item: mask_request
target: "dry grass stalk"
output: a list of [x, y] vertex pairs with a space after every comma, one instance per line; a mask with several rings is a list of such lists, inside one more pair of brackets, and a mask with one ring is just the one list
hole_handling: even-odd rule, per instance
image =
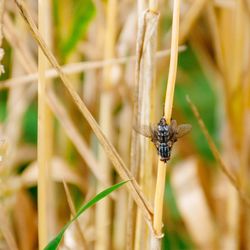
[[[177, 66], [178, 54], [179, 32], [179, 27], [180, 5], [180, 0], [176, 0], [178, 1], [174, 1], [172, 31], [171, 51], [170, 58], [170, 63], [168, 79], [166, 94], [164, 110], [164, 115], [166, 119], [167, 124], [170, 124], [174, 97], [175, 82], [176, 78]], [[165, 187], [166, 165], [163, 161], [162, 162], [159, 157], [158, 163], [156, 188], [155, 192], [154, 213], [154, 221], [153, 223], [156, 236], [162, 238], [162, 216], [164, 193]], [[153, 240], [153, 248], [158, 249], [160, 243], [156, 239], [155, 243]]]
[[[155, 194], [154, 213], [154, 222], [155, 238], [152, 239], [152, 249], [160, 249], [160, 244], [161, 244], [160, 240], [163, 236], [162, 231], [163, 223], [162, 225], [163, 205], [165, 186], [166, 168], [166, 164], [162, 161], [161, 161], [159, 157], [158, 161], [157, 174], [156, 187]], [[156, 237], [158, 237], [158, 241]]]
[[[248, 92], [244, 86], [244, 69], [249, 66], [243, 64], [250, 59], [246, 49], [249, 43], [249, 39], [247, 39], [247, 34], [249, 30], [249, 18], [244, 1], [240, 1], [235, 3], [235, 7], [232, 9], [221, 9], [217, 20], [219, 25], [220, 45], [223, 50], [223, 57], [224, 63], [223, 72], [225, 99], [225, 107], [228, 130], [227, 139], [227, 143], [224, 144], [224, 153], [232, 168], [235, 166], [239, 175], [236, 176], [238, 188], [237, 192], [232, 188], [228, 189], [227, 200], [228, 205], [227, 210], [228, 211], [226, 221], [228, 224], [228, 231], [226, 244], [235, 246], [236, 249], [241, 243], [242, 239], [239, 238], [238, 231], [244, 231], [244, 223], [240, 223], [241, 221], [245, 221], [244, 212], [248, 210], [242, 203], [239, 197], [247, 200], [248, 206], [250, 199], [246, 196], [249, 195], [248, 189], [244, 184], [244, 180], [249, 175], [248, 171], [245, 171], [245, 166], [248, 165], [245, 156], [246, 145], [244, 141], [247, 140], [247, 135], [245, 119], [245, 107], [244, 100]], [[232, 96], [234, 97], [232, 102]]]
[[[9, 93], [8, 104], [8, 115], [7, 120], [5, 124], [5, 133], [11, 146], [8, 163], [9, 169], [13, 169], [14, 165], [14, 157], [18, 148], [18, 144], [21, 136], [23, 114], [34, 97], [37, 90], [37, 86], [27, 86], [26, 88], [23, 86], [11, 89]], [[11, 44], [14, 49], [13, 52], [13, 58], [18, 59], [13, 61], [12, 77], [14, 77], [25, 72], [30, 73], [37, 69], [36, 63], [31, 53], [25, 44], [27, 43], [27, 29], [24, 28], [24, 23], [21, 17], [17, 18], [15, 26], [9, 17], [8, 13], [5, 13], [4, 18], [4, 29], [3, 29], [6, 40]], [[18, 35], [18, 32], [22, 32], [22, 36]]]
[[5, 71], [4, 72], [4, 67], [1, 63], [2, 60], [4, 55], [4, 50], [2, 49], [3, 37], [3, 19], [5, 7], [5, 0], [1, 0], [0, 3], [0, 75], [4, 73]]
[[[134, 56], [126, 56], [128, 57], [123, 57], [106, 60], [98, 61], [86, 62], [72, 63], [65, 65], [61, 67], [65, 74], [69, 75], [84, 72], [91, 70], [102, 68], [106, 66], [109, 66], [117, 64], [125, 64], [130, 62], [134, 62], [137, 58]], [[15, 87], [19, 85], [24, 85], [29, 83], [34, 82], [38, 79], [38, 73], [33, 73], [26, 75], [9, 79], [5, 81], [2, 81], [0, 86], [0, 90], [4, 89], [9, 88]], [[57, 71], [53, 69], [48, 69], [45, 73], [45, 77], [51, 79], [55, 78], [59, 76]], [[157, 60], [158, 59], [159, 59], [170, 56], [170, 50], [161, 50], [163, 51], [158, 51], [155, 56]], [[180, 46], [179, 48], [179, 52], [185, 51], [186, 47], [184, 46]], [[17, 47], [17, 45], [13, 46], [15, 45], [11, 42], [14, 41], [10, 38], [8, 40], [12, 47]], [[7, 30], [6, 32], [6, 37], [7, 35]], [[35, 71], [37, 70], [33, 70], [33, 72]]]
[[[206, 2], [205, 0], [197, 0], [193, 2], [189, 8], [188, 11], [185, 12], [181, 20], [180, 25], [179, 44], [184, 44], [190, 34], [193, 27], [205, 8]], [[167, 39], [167, 44], [170, 44], [171, 39], [171, 32], [169, 32], [166, 37]]]
[[[142, 38], [143, 38], [142, 46], [141, 50], [142, 52], [138, 68], [139, 72], [138, 73], [139, 77], [138, 82], [139, 88], [138, 101], [138, 114], [137, 112], [139, 126], [142, 125], [150, 125], [152, 122], [152, 117], [154, 106], [153, 95], [151, 94], [155, 78], [155, 62], [154, 55], [156, 47], [157, 23], [158, 25], [159, 14], [154, 11], [151, 10], [144, 12], [143, 21], [145, 24], [145, 33]], [[153, 149], [150, 141], [146, 138], [142, 136], [139, 136], [139, 172], [139, 180], [143, 191], [150, 201], [153, 199], [152, 187], [153, 181]], [[146, 227], [141, 214], [138, 209], [137, 213], [135, 246], [134, 249], [147, 249], [149, 241], [145, 241], [145, 239], [149, 239], [149, 232], [147, 227]]]
[[[7, 120], [5, 126], [5, 132], [11, 147], [8, 164], [12, 170], [15, 166], [15, 157], [17, 154], [18, 146], [22, 133], [22, 122], [23, 116], [28, 107], [35, 96], [37, 92], [37, 85], [31, 86], [20, 86], [16, 88], [11, 89], [9, 93], [8, 104], [8, 115]], [[17, 17], [15, 26], [8, 13], [5, 13], [4, 18], [4, 29], [3, 29], [6, 39], [11, 45], [14, 49], [13, 54], [13, 58], [18, 59], [13, 61], [13, 68], [12, 73], [14, 77], [18, 75], [24, 71], [29, 74], [37, 70], [37, 66], [34, 57], [29, 49], [27, 45], [27, 40], [28, 36], [26, 27], [24, 27], [25, 23], [23, 21], [21, 17]], [[22, 36], [20, 35], [22, 32]]]
[[[128, 197], [128, 193], [121, 189], [118, 195], [119, 198], [115, 204], [115, 213], [113, 235], [113, 248], [118, 250], [127, 249], [131, 249], [133, 245], [132, 233], [131, 228], [133, 222], [129, 215], [129, 210], [131, 213], [131, 209], [129, 209], [132, 205], [133, 199]], [[120, 131], [118, 135], [118, 148], [119, 152], [125, 163], [129, 164], [130, 160], [130, 154], [132, 122], [132, 108], [129, 101], [125, 99], [123, 102], [123, 107], [120, 115], [119, 116], [119, 125]], [[119, 37], [117, 45], [117, 56], [119, 57], [127, 55], [132, 50], [134, 46], [131, 42], [131, 37], [135, 35], [136, 29], [136, 20], [137, 22], [136, 12], [135, 8], [133, 8], [125, 22]], [[125, 80], [128, 85], [132, 84], [134, 81], [134, 76], [133, 63], [127, 64], [124, 72]], [[123, 207], [128, 207], [127, 211], [123, 209], [124, 213], [120, 212]]]
[[44, 41], [39, 33], [35, 24], [27, 8], [22, 0], [15, 0], [15, 2], [20, 11], [20, 12], [24, 19], [27, 23], [33, 36], [48, 59], [50, 63], [57, 71], [62, 81], [69, 92], [78, 108], [82, 114], [86, 119], [104, 148], [120, 177], [125, 180], [129, 179], [131, 180], [126, 186], [130, 191], [134, 199], [139, 207], [141, 208], [147, 222], [151, 223], [153, 214], [151, 206], [145, 198], [133, 176], [127, 168], [117, 152], [113, 146], [106, 137], [103, 133], [95, 120], [79, 96], [72, 87], [66, 76], [59, 65], [56, 59], [51, 52]]
[[[241, 144], [242, 146], [240, 154], [240, 158], [241, 166], [239, 174], [240, 181], [241, 183], [241, 187], [245, 190], [247, 190], [248, 182], [248, 165], [249, 160], [248, 159], [248, 155], [250, 151], [250, 122], [249, 107], [250, 93], [249, 88], [250, 76], [249, 71], [243, 79], [242, 87], [243, 89], [243, 134]], [[250, 59], [249, 57], [245, 67], [249, 67], [250, 63]], [[250, 47], [248, 43], [248, 47], [246, 49], [248, 55], [249, 55]], [[250, 33], [248, 33], [248, 41], [249, 43], [250, 40]]]
[[[240, 152], [243, 147], [241, 138], [247, 136], [243, 134], [244, 114], [244, 108], [242, 108], [244, 104], [243, 89], [242, 83], [244, 82], [242, 77], [244, 73], [244, 58], [248, 58], [245, 48], [245, 44], [248, 44], [246, 37], [246, 35], [249, 29], [249, 20], [247, 20], [244, 1], [237, 1], [234, 9], [220, 9], [220, 18], [217, 19], [219, 24], [219, 32], [221, 40], [221, 47], [223, 51], [224, 67], [223, 76], [225, 80], [224, 87], [225, 97], [226, 101], [225, 106], [228, 131], [228, 136], [227, 143], [224, 144], [224, 154], [226, 154], [227, 161], [229, 161], [232, 167], [237, 166], [238, 173], [242, 170], [242, 166], [240, 156], [241, 152]], [[235, 248], [239, 246], [240, 242], [238, 230], [242, 230], [242, 226], [239, 222], [242, 218], [241, 212], [242, 208], [239, 196], [246, 194], [246, 189], [239, 187], [240, 192], [238, 193], [232, 188], [228, 189], [227, 199], [228, 205], [227, 209], [228, 213], [226, 220], [228, 224], [227, 244], [235, 245]], [[237, 185], [241, 186], [243, 182], [240, 175], [237, 179]], [[234, 97], [232, 102], [232, 96]]]
[[[136, 46], [136, 61], [134, 94], [134, 102], [132, 120], [132, 124], [138, 124], [139, 104], [139, 87], [140, 67], [141, 59], [142, 55], [143, 45], [145, 34], [145, 12], [140, 21], [140, 15], [137, 21], [138, 23], [138, 28]], [[126, 240], [126, 249], [130, 250], [134, 249], [135, 236], [136, 224], [136, 215], [137, 209], [135, 205], [134, 201], [131, 195], [128, 198], [128, 218]], [[137, 181], [139, 176], [139, 160], [140, 154], [139, 139], [139, 135], [132, 129], [131, 139], [130, 162], [131, 172]], [[142, 1], [138, 1], [138, 10], [142, 4]]]
[[[3, 30], [5, 37], [8, 42], [16, 51], [18, 59], [22, 65], [23, 69], [28, 73], [32, 73], [36, 71], [37, 71], [37, 64], [34, 57], [30, 51], [27, 45], [28, 44], [22, 41], [26, 40], [26, 36], [22, 36], [17, 32], [20, 32], [20, 28], [22, 28], [22, 30], [25, 30], [23, 26], [24, 26], [24, 22], [21, 21], [15, 25], [11, 19], [10, 15], [7, 12], [4, 16], [4, 25]], [[38, 75], [37, 73], [37, 77], [36, 81], [38, 79]]]
[[[60, 182], [62, 183], [64, 179], [66, 182], [74, 185], [77, 186], [82, 193], [86, 193], [87, 188], [86, 184], [83, 180], [83, 177], [77, 172], [71, 169], [68, 163], [63, 159], [59, 157], [53, 157], [51, 163], [51, 179], [55, 182]], [[33, 162], [27, 166], [27, 169], [22, 173], [21, 177], [18, 182], [20, 185], [20, 187], [24, 186], [25, 187], [31, 187], [36, 186], [38, 178], [38, 166], [37, 161]]]
[[186, 12], [181, 21], [180, 26], [179, 44], [183, 44], [186, 40], [191, 30], [195, 23], [198, 19], [202, 12], [205, 6], [206, 2], [206, 0], [198, 0], [194, 1], [188, 11]]
[[250, 206], [250, 200], [249, 198], [244, 191], [245, 190], [241, 190], [239, 183], [235, 176], [230, 172], [224, 161], [220, 155], [220, 154], [210, 135], [209, 134], [207, 129], [196, 107], [191, 101], [189, 97], [187, 97], [187, 100], [200, 126], [203, 133], [206, 138], [210, 148], [222, 171], [228, 179], [229, 181], [232, 185], [238, 192], [241, 198], [246, 204], [246, 205]]
[[[112, 116], [114, 95], [111, 91], [113, 83], [112, 74], [112, 70], [111, 66], [107, 66], [103, 68], [103, 76], [102, 93], [100, 99], [99, 124], [103, 132], [112, 143], [113, 140], [113, 125]], [[96, 205], [96, 236], [95, 249], [100, 250], [110, 249], [111, 245], [111, 199], [104, 199]], [[108, 0], [106, 7], [106, 27], [104, 37], [104, 60], [114, 58], [115, 54], [115, 50], [117, 27], [117, 0]], [[99, 144], [98, 154], [99, 162], [101, 169], [109, 186], [112, 184], [112, 171], [110, 162], [105, 152]], [[97, 188], [98, 192], [104, 189], [103, 183], [98, 183]]]
[[85, 141], [82, 137], [80, 133], [77, 129], [67, 113], [66, 109], [63, 106], [54, 92], [54, 91], [50, 90], [48, 94], [48, 105], [49, 103], [51, 109], [64, 128], [66, 133], [71, 140], [74, 145], [79, 153], [85, 161], [90, 170], [97, 179], [100, 182], [104, 185], [107, 186], [108, 184], [106, 179], [102, 172], [100, 172], [101, 167]]
[[149, 0], [149, 10], [152, 12], [158, 12], [158, 4], [159, 6], [158, 0]]
[[[173, 185], [165, 187], [167, 201], [174, 193], [181, 217], [179, 224], [172, 209], [173, 202], [163, 213], [168, 215], [163, 219], [167, 226], [167, 248], [176, 248], [181, 241], [189, 245], [188, 234], [192, 242], [205, 248], [208, 235], [199, 234], [199, 224], [192, 219], [193, 213], [199, 215], [209, 208], [213, 213], [212, 218], [203, 218], [201, 222], [205, 225], [204, 233], [211, 223], [215, 222], [218, 235], [218, 248], [229, 249], [242, 247], [246, 248], [250, 245], [249, 212], [249, 201], [248, 172], [249, 154], [249, 61], [250, 36], [249, 29], [249, 0], [235, 1], [215, 0], [209, 3], [203, 0], [182, 3], [179, 43], [189, 40], [190, 49], [185, 54], [180, 63], [182, 71], [179, 80], [176, 115], [178, 119], [187, 114], [185, 109], [181, 112], [180, 108], [186, 107], [181, 99], [186, 84], [190, 84], [193, 98], [198, 97], [199, 109], [203, 110], [211, 105], [206, 123], [213, 136], [222, 136], [220, 153], [209, 136], [203, 131], [218, 162], [219, 169], [212, 169], [215, 162], [207, 161], [209, 148], [200, 136], [200, 131], [193, 130], [192, 141], [187, 146], [185, 140], [179, 146], [184, 155], [195, 154], [208, 176], [204, 176], [199, 170], [202, 186], [197, 185], [206, 198], [199, 196], [194, 204], [181, 201], [194, 198], [192, 190], [177, 190], [181, 193], [172, 192]], [[0, 89], [11, 88], [1, 92], [1, 98], [0, 118], [3, 122], [4, 134], [10, 142], [11, 155], [8, 159], [8, 166], [0, 169], [2, 175], [8, 172], [8, 178], [1, 183], [1, 198], [7, 199], [6, 207], [13, 209], [13, 204], [20, 213], [12, 220], [20, 249], [30, 249], [37, 237], [37, 233], [27, 221], [28, 229], [22, 230], [23, 221], [35, 220], [36, 214], [31, 214], [19, 199], [13, 203], [13, 198], [20, 188], [35, 188], [37, 180], [37, 164], [29, 164], [35, 161], [35, 145], [27, 150], [26, 132], [34, 118], [33, 108], [37, 104], [31, 102], [36, 93], [38, 77], [35, 58], [34, 45], [15, 12], [16, 8], [14, 1], [6, 1], [3, 32], [8, 44], [4, 43], [6, 70], [13, 77], [0, 83]], [[111, 87], [118, 108], [112, 115], [114, 130], [119, 136], [119, 152], [125, 162], [129, 162], [131, 127], [126, 125], [132, 116], [132, 108], [131, 87], [135, 57], [120, 57], [109, 60], [98, 61], [103, 55], [104, 33], [104, 6], [108, 1], [94, 0], [96, 15], [90, 22], [82, 47], [75, 50], [77, 55], [86, 58], [86, 62], [67, 64], [62, 68], [65, 74], [84, 73], [80, 76], [84, 84], [77, 86], [83, 94], [81, 97], [94, 114], [98, 114], [99, 91], [100, 69], [115, 65], [115, 72], [119, 78], [119, 86]], [[78, 125], [73, 122], [74, 117], [82, 121], [82, 117], [76, 117], [79, 111], [68, 107], [52, 104], [59, 123], [75, 146], [67, 143], [62, 132], [58, 137], [64, 150], [74, 156], [74, 167], [82, 166], [80, 157], [85, 158], [84, 170], [87, 174], [71, 176], [63, 159], [59, 161], [52, 180], [62, 182], [62, 177], [57, 172], [69, 175], [67, 180], [85, 195], [95, 188], [96, 180], [103, 184], [104, 179], [95, 158], [90, 150], [91, 141], [86, 142], [81, 138], [90, 132], [87, 122]], [[147, 189], [155, 179], [155, 172], [144, 182], [150, 163], [144, 164], [144, 155], [148, 156], [153, 152], [147, 151], [147, 143], [141, 136], [138, 142], [140, 151], [133, 151], [138, 156], [139, 166], [143, 166], [137, 174], [126, 170], [123, 163], [105, 140], [105, 136], [99, 131], [99, 136], [109, 152], [109, 156], [113, 156], [123, 178], [131, 176], [138, 180], [143, 191], [142, 196], [136, 181], [130, 187], [144, 209], [146, 216], [153, 217], [152, 212], [141, 197], [146, 197], [150, 200]], [[132, 216], [119, 212], [125, 205], [119, 193], [119, 203], [114, 211], [112, 236], [113, 248], [124, 249], [124, 239], [120, 238], [120, 225], [125, 225], [124, 217], [136, 222], [136, 233], [132, 231], [126, 248], [135, 249], [147, 249], [148, 237], [140, 210], [136, 219]], [[136, 21], [135, 4], [129, 0], [119, 1], [119, 25], [118, 42], [125, 32], [127, 37], [122, 56], [129, 54], [135, 47], [135, 22], [131, 24], [130, 16]], [[61, 15], [70, 6], [74, 6], [73, 1], [60, 2], [54, 9], [60, 16], [53, 15], [59, 23], [55, 29], [55, 40], [63, 43], [68, 39], [65, 30], [71, 27], [77, 27]], [[91, 246], [95, 244], [94, 209], [91, 209], [84, 217], [83, 223], [87, 239]], [[143, 31], [143, 43], [138, 46], [141, 51], [137, 54], [140, 76], [144, 73], [144, 64], [148, 59], [147, 48], [151, 40], [146, 38], [146, 31]], [[169, 12], [163, 2], [159, 1], [163, 18], [160, 27], [159, 46], [170, 44], [170, 36], [164, 38]], [[162, 86], [161, 81], [165, 75], [167, 60], [162, 60], [157, 70], [157, 82], [150, 101], [155, 97], [162, 97]], [[142, 88], [137, 92], [143, 102], [139, 103], [140, 123], [147, 125], [147, 99], [143, 99], [146, 91]], [[65, 239], [65, 247], [77, 247], [80, 241], [74, 226]], [[141, 6], [149, 3], [151, 11], [157, 11], [158, 0], [137, 0]], [[150, 110], [151, 115], [157, 117], [162, 109], [160, 98], [156, 98], [154, 111]], [[45, 71], [45, 78], [56, 78], [59, 74], [54, 68]], [[125, 106], [126, 110], [125, 124], [116, 123]], [[98, 134], [98, 128], [85, 107], [84, 112]], [[35, 19], [37, 3], [31, 0], [26, 1], [34, 6], [30, 10]], [[80, 82], [78, 75], [69, 80], [65, 78], [67, 83], [73, 85]], [[185, 162], [177, 157], [184, 166], [180, 173], [187, 178]], [[81, 109], [81, 100], [77, 98], [72, 87], [71, 92]], [[203, 91], [209, 89], [208, 93], [204, 99], [197, 95]], [[7, 248], [5, 240], [2, 236], [0, 248]], [[57, 219], [62, 220], [66, 218], [62, 213], [61, 207]], [[59, 195], [55, 202], [66, 202]], [[131, 29], [123, 29], [129, 21]], [[57, 85], [59, 92], [63, 90], [63, 86]], [[35, 138], [32, 130], [27, 135]], [[29, 104], [31, 109], [23, 115]], [[166, 175], [161, 175], [163, 184]], [[193, 123], [193, 117], [189, 117], [189, 122]], [[59, 227], [61, 220], [54, 224]], [[61, 51], [59, 47], [57, 51], [59, 56]], [[79, 133], [80, 126], [84, 134]], [[182, 185], [176, 180], [176, 186]], [[60, 99], [54, 94], [56, 101]], [[173, 151], [172, 158], [176, 159]], [[135, 243], [131, 238], [136, 237]], [[143, 76], [139, 80], [143, 83]], [[27, 167], [22, 174], [23, 167]], [[174, 174], [170, 181], [174, 181]], [[203, 208], [204, 200], [207, 204]]]
[[9, 248], [9, 249], [18, 250], [17, 244], [14, 237], [12, 236], [14, 235], [11, 228], [9, 224], [8, 217], [4, 208], [1, 204], [0, 207], [0, 229], [6, 241]]
[[212, 36], [213, 45], [215, 50], [216, 61], [219, 69], [222, 74], [223, 74], [224, 66], [224, 62], [221, 45], [221, 40], [219, 32], [218, 24], [214, 7], [210, 2], [208, 3], [207, 4], [207, 15], [208, 23], [211, 30]]
[[[151, 106], [149, 98], [150, 96], [150, 91], [153, 80], [153, 66], [152, 68], [154, 58], [153, 54], [154, 47], [152, 44], [156, 30], [158, 19], [158, 14], [154, 13], [149, 10], [144, 11], [143, 9], [139, 10], [138, 29], [136, 53], [136, 61], [134, 101], [133, 120], [134, 126], [140, 126], [141, 124], [145, 124], [149, 125], [150, 113]], [[149, 144], [147, 140], [134, 131], [132, 131], [131, 154], [131, 170], [134, 176], [141, 182], [143, 182], [144, 171], [148, 171], [145, 168], [146, 152]], [[129, 219], [127, 233], [128, 231], [127, 244], [128, 249], [137, 249], [136, 246], [141, 246], [141, 233], [143, 228], [140, 211], [137, 211], [137, 220], [135, 224], [136, 210], [131, 201], [129, 201]], [[139, 7], [144, 5], [138, 2]], [[152, 167], [149, 160], [147, 163]], [[135, 244], [133, 240], [135, 234]], [[136, 233], [134, 231], [136, 227]]]
[[[52, 147], [53, 136], [52, 135], [52, 118], [51, 113], [47, 105], [46, 99], [47, 93], [46, 93], [48, 82], [46, 82], [45, 71], [48, 66], [47, 60], [41, 49], [39, 49], [38, 54], [38, 164], [39, 168], [38, 183], [38, 223], [39, 245], [39, 249], [43, 249], [48, 242], [49, 232], [48, 222], [49, 224], [49, 213], [48, 209], [49, 205], [51, 190], [50, 179], [50, 170], [49, 170], [51, 161]], [[48, 11], [49, 1], [40, 0], [38, 3], [39, 21], [39, 29], [40, 33], [43, 37], [46, 43], [50, 44], [50, 33], [48, 29], [50, 25], [48, 21], [50, 14]]]

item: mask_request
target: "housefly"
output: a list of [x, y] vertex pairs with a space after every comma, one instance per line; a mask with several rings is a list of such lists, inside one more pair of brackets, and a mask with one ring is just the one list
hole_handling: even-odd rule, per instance
[[139, 133], [151, 139], [151, 140], [154, 144], [160, 157], [160, 160], [166, 163], [170, 158], [171, 154], [171, 151], [174, 144], [177, 140], [187, 134], [191, 130], [192, 126], [189, 124], [185, 124], [177, 125], [177, 124], [176, 120], [171, 120], [170, 125], [167, 124], [166, 120], [163, 116], [157, 125], [153, 126], [144, 126], [134, 127], [135, 131]]

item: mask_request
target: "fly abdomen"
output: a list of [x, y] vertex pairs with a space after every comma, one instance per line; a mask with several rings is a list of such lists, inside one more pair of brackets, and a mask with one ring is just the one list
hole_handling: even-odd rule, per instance
[[160, 156], [162, 161], [167, 162], [165, 161], [169, 160], [170, 156], [170, 149], [168, 145], [166, 144], [168, 143], [160, 143], [158, 148], [158, 152]]

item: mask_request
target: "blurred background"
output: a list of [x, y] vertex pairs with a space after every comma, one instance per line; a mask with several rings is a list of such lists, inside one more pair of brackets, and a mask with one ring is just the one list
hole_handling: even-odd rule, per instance
[[[162, 249], [223, 249], [227, 250], [250, 249], [249, 175], [250, 101], [250, 0], [182, 0], [181, 5], [178, 70], [172, 117], [180, 124], [189, 123], [193, 128], [190, 134], [176, 142], [167, 171], [163, 214], [164, 230]], [[45, 221], [47, 240], [51, 239], [70, 218], [72, 213], [98, 192], [121, 180], [108, 159], [88, 123], [80, 113], [56, 73], [38, 53], [38, 48], [16, 6], [14, 1], [0, 1], [0, 58], [1, 62], [0, 103], [0, 249], [16, 249], [27, 250], [38, 249], [38, 162], [48, 164], [46, 172]], [[132, 126], [135, 116], [143, 125], [156, 124], [162, 116], [168, 75], [173, 1], [158, 0], [158, 24], [146, 20], [148, 27], [153, 27], [142, 54], [141, 69], [136, 73], [136, 52], [137, 38], [143, 26], [144, 12], [149, 7], [149, 0], [46, 0], [44, 5], [38, 7], [37, 1], [25, 1], [45, 40], [70, 79], [71, 83], [125, 163], [140, 184], [143, 192], [153, 206], [157, 167], [157, 152], [150, 140], [139, 135], [139, 149], [134, 148]], [[121, 188], [85, 212], [76, 223], [67, 230], [60, 249], [150, 249], [149, 237], [150, 231], [140, 211], [132, 201], [127, 188]], [[216, 160], [204, 134], [186, 99], [187, 94], [198, 109], [206, 127], [219, 153]], [[41, 69], [46, 69], [46, 84], [49, 90], [46, 95], [41, 87], [38, 101], [38, 80], [44, 84], [43, 76], [38, 74], [38, 61]], [[134, 114], [135, 84], [139, 84], [138, 114]], [[220, 170], [225, 166], [231, 174], [233, 181]], [[67, 186], [70, 195], [65, 193], [64, 180]], [[38, 8], [40, 14], [42, 20], [38, 20]], [[43, 148], [46, 152], [39, 151], [39, 147]], [[139, 168], [133, 168], [136, 163]]]

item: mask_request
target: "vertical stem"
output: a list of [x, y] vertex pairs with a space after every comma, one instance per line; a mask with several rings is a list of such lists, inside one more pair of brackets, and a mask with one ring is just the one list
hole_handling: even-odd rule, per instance
[[166, 164], [162, 161], [159, 158], [158, 160], [158, 165], [157, 180], [155, 196], [155, 204], [154, 208], [155, 214], [153, 224], [154, 229], [157, 236], [161, 236], [162, 232], [162, 228], [163, 224], [162, 224], [163, 204], [164, 196], [165, 184], [166, 168]]
[[4, 10], [5, 4], [5, 0], [0, 0], [0, 76], [3, 72], [4, 74], [4, 67], [1, 62], [3, 58], [4, 54], [4, 51], [2, 47], [3, 37], [3, 20]]
[[[49, 186], [49, 166], [51, 157], [52, 147], [52, 120], [50, 111], [46, 103], [46, 88], [45, 71], [48, 66], [47, 60], [43, 53], [41, 49], [39, 49], [38, 54], [38, 72], [39, 76], [38, 83], [38, 164], [39, 168], [38, 185], [38, 219], [39, 241], [39, 249], [43, 249], [48, 241], [48, 210], [49, 198], [48, 194], [50, 193]], [[50, 17], [48, 12], [49, 0], [38, 0], [39, 21], [39, 30], [42, 35], [47, 43], [49, 43], [49, 34], [48, 30], [49, 26], [48, 21]]]
[[170, 63], [168, 79], [167, 86], [165, 102], [164, 114], [167, 122], [169, 125], [171, 120], [173, 102], [174, 98], [174, 93], [176, 77], [177, 70], [178, 54], [178, 50], [179, 30], [179, 25], [180, 5], [180, 0], [174, 0], [173, 18], [172, 29], [171, 49], [170, 56]]
[[[103, 86], [102, 84], [103, 91], [101, 95], [100, 104], [100, 115], [99, 120], [100, 126], [103, 130], [106, 135], [107, 135], [108, 139], [112, 141], [112, 132], [113, 128], [112, 123], [113, 93], [110, 92], [110, 88], [112, 85], [111, 70], [111, 66], [106, 66], [108, 67], [104, 67], [103, 76]], [[111, 202], [109, 199], [105, 199], [97, 204], [96, 209], [96, 242], [95, 249], [100, 250], [107, 250], [111, 248], [111, 241], [110, 237], [111, 233]], [[106, 27], [104, 42], [104, 59], [109, 59], [115, 56], [116, 24], [117, 0], [109, 0], [107, 4]], [[99, 154], [99, 159], [106, 181], [111, 184], [111, 170], [110, 163], [106, 154], [100, 145]], [[103, 185], [99, 183], [98, 188], [99, 190], [103, 189]]]
[[152, 12], [157, 12], [158, 8], [158, 0], [149, 0], [149, 10]]
[[[134, 125], [139, 123], [139, 119], [138, 119], [140, 111], [140, 99], [139, 90], [140, 72], [142, 53], [144, 47], [145, 27], [146, 25], [144, 15], [141, 19], [140, 15], [143, 11], [145, 7], [145, 1], [141, 0], [137, 0], [137, 12], [138, 16], [137, 20], [138, 24], [137, 23], [138, 30], [137, 30], [136, 53], [135, 77], [134, 96], [134, 101], [132, 123]], [[131, 196], [129, 196], [128, 205], [128, 215], [127, 230], [126, 249], [131, 250], [135, 248], [134, 244], [136, 236], [136, 225], [137, 209], [133, 200]], [[131, 172], [137, 181], [139, 178], [139, 168], [140, 154], [139, 139], [139, 135], [132, 129], [131, 140], [131, 147], [130, 162]]]
[[[164, 114], [167, 122], [169, 124], [171, 120], [172, 108], [173, 104], [175, 84], [177, 68], [178, 54], [178, 49], [179, 27], [180, 0], [175, 0], [174, 3], [173, 15], [172, 34], [171, 46], [170, 63], [169, 73], [166, 94]], [[158, 162], [158, 170], [156, 188], [155, 194], [154, 213], [154, 219], [153, 224], [156, 235], [160, 237], [162, 233], [162, 218], [163, 202], [165, 186], [166, 165], [159, 159]]]
[[[144, 11], [143, 19], [144, 25], [142, 23], [142, 31], [144, 28], [144, 34], [142, 37], [142, 43], [140, 64], [138, 75], [139, 76], [138, 81], [139, 86], [138, 87], [139, 92], [138, 97], [138, 111], [137, 113], [139, 125], [148, 125], [152, 124], [151, 115], [153, 112], [153, 95], [151, 95], [152, 88], [155, 78], [155, 60], [154, 56], [156, 47], [157, 30], [158, 18], [158, 12], [149, 10], [151, 11]], [[153, 148], [150, 141], [146, 138], [141, 136], [139, 138], [139, 151], [140, 155], [139, 166], [139, 179], [143, 193], [147, 196], [148, 199], [153, 200], [152, 186], [153, 180], [153, 154], [152, 152]], [[148, 237], [149, 232], [146, 228], [146, 224], [143, 220], [142, 214], [137, 207], [137, 216], [136, 225], [135, 240], [134, 249], [148, 249], [149, 241], [144, 241], [150, 237]]]

